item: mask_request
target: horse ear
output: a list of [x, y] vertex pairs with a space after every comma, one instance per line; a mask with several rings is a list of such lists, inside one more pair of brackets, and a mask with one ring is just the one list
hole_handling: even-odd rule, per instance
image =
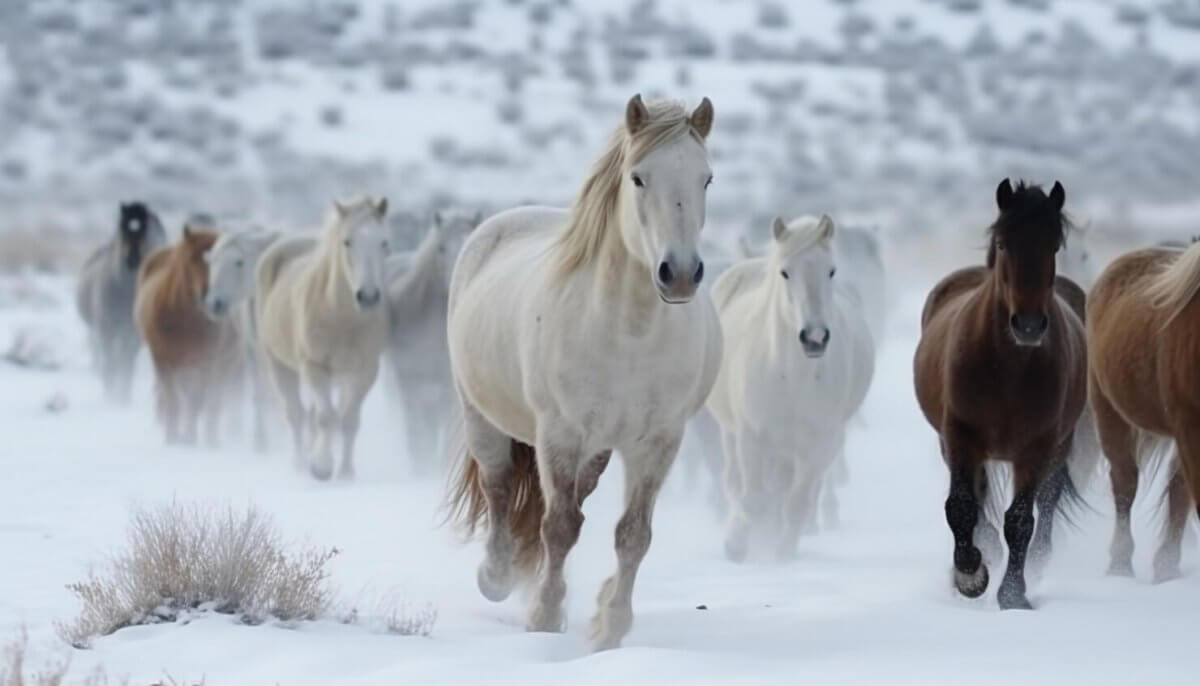
[[344, 218], [347, 214], [347, 209], [339, 200], [334, 200], [333, 204], [336, 212], [339, 219]]
[[823, 213], [819, 220], [818, 227], [820, 231], [820, 236], [822, 240], [830, 240], [834, 235], [836, 230], [834, 221], [832, 219], [829, 215]]
[[999, 211], [1005, 211], [1010, 205], [1014, 192], [1009, 178], [1005, 177], [999, 184], [996, 191], [996, 200]]
[[772, 226], [772, 231], [773, 237], [776, 241], [781, 240], [783, 236], [787, 231], [787, 227], [784, 221], [781, 217], [777, 216], [773, 219]]
[[712, 103], [708, 97], [704, 97], [700, 103], [691, 115], [690, 120], [690, 124], [702, 138], [706, 139], [710, 132], [712, 127], [714, 114]]
[[650, 115], [641, 97], [640, 93], [633, 96], [628, 102], [625, 117], [625, 122], [626, 128], [629, 134], [635, 134], [646, 126], [649, 120]]
[[1065, 204], [1065, 190], [1061, 183], [1056, 180], [1050, 192], [1049, 198], [1059, 212], [1062, 210]]
[[386, 217], [388, 208], [388, 201], [386, 197], [381, 197], [376, 204], [375, 210], [377, 218], [381, 220]]

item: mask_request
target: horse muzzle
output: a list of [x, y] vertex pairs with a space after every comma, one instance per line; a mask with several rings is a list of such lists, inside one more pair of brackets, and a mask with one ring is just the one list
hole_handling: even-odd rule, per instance
[[1039, 347], [1044, 342], [1049, 325], [1048, 317], [1043, 313], [1019, 313], [1011, 316], [1009, 324], [1011, 333], [1017, 345], [1025, 347]]
[[681, 304], [689, 302], [694, 296], [704, 276], [704, 263], [696, 256], [692, 264], [683, 269], [669, 254], [668, 257], [662, 260], [655, 271], [654, 280], [656, 288], [661, 299], [668, 304]]
[[831, 336], [831, 332], [828, 328], [818, 327], [804, 327], [799, 334], [799, 339], [805, 354], [809, 358], [819, 358], [823, 356], [827, 348]]
[[376, 288], [374, 289], [358, 289], [355, 293], [355, 301], [360, 310], [367, 310], [371, 309], [379, 304], [382, 298], [382, 294], [380, 289]]

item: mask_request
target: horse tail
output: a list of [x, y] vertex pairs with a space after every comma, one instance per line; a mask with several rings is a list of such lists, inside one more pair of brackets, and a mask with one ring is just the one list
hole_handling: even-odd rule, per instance
[[[510, 482], [510, 501], [507, 516], [509, 529], [515, 544], [515, 565], [528, 578], [537, 573], [542, 561], [541, 524], [546, 508], [538, 472], [535, 448], [511, 438], [509, 452], [511, 461]], [[487, 519], [488, 509], [479, 463], [466, 446], [460, 429], [457, 434], [452, 454], [457, 455], [458, 465], [452, 474], [447, 503], [447, 520], [453, 520], [469, 539]]]

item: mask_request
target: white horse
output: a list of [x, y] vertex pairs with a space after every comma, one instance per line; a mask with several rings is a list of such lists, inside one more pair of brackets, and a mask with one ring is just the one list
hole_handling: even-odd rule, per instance
[[[332, 476], [334, 462], [332, 441], [339, 427], [343, 441], [343, 453], [339, 477], [353, 477], [353, 456], [362, 403], [377, 378], [381, 355], [387, 340], [388, 317], [383, 302], [390, 239], [382, 223], [387, 211], [387, 199], [364, 196], [345, 203], [337, 203], [320, 237], [302, 236], [276, 241], [258, 260], [256, 279], [256, 297], [258, 333], [272, 383], [284, 404], [293, 437], [298, 464], [306, 460], [314, 477], [325, 480]], [[302, 382], [315, 398], [310, 427], [301, 394]], [[306, 452], [307, 434], [312, 429], [311, 449]], [[335, 405], [334, 390], [341, 392]]]
[[458, 259], [452, 281], [448, 329], [452, 370], [461, 404], [466, 445], [451, 504], [470, 528], [487, 519], [486, 555], [477, 576], [481, 594], [496, 602], [508, 596], [518, 580], [518, 572], [541, 568], [527, 623], [529, 631], [563, 631], [564, 560], [581, 533], [583, 500], [592, 492], [614, 448], [625, 463], [625, 507], [616, 529], [617, 570], [601, 587], [590, 633], [594, 650], [617, 647], [632, 625], [631, 599], [636, 573], [650, 545], [652, 514], [656, 497], [679, 448], [686, 421], [703, 406], [720, 363], [720, 327], [709, 298], [695, 297], [704, 272], [697, 248], [706, 213], [706, 190], [712, 178], [705, 143], [714, 116], [707, 97], [690, 115], [676, 103], [645, 104], [637, 94], [627, 102], [624, 125], [617, 130], [571, 209], [523, 206], [488, 218], [471, 236]]
[[414, 469], [422, 473], [440, 464], [439, 444], [446, 431], [454, 400], [446, 331], [450, 281], [455, 261], [467, 237], [482, 220], [481, 212], [470, 215], [456, 212], [445, 215], [435, 213], [432, 227], [412, 255], [410, 265], [401, 265], [401, 276], [389, 281], [386, 289], [391, 325], [386, 357], [403, 404], [408, 450]]
[[823, 476], [843, 451], [846, 423], [861, 405], [873, 376], [875, 352], [867, 324], [847, 289], [835, 287], [834, 222], [826, 215], [798, 218], [787, 225], [777, 217], [773, 224], [774, 239], [767, 257], [747, 260], [728, 270], [713, 287], [713, 297], [723, 325], [725, 357], [707, 405], [721, 426], [726, 462], [726, 486], [730, 509], [725, 553], [733, 561], [745, 560], [753, 533], [775, 529], [777, 556], [786, 560], [794, 556], [799, 534], [812, 523]]
[[254, 420], [254, 448], [260, 452], [267, 450], [267, 382], [260, 355], [255, 317], [254, 298], [257, 262], [270, 245], [280, 238], [280, 233], [257, 230], [222, 233], [205, 258], [208, 264], [208, 281], [203, 304], [206, 313], [215, 320], [229, 317], [242, 345], [246, 374], [251, 390], [250, 398]]

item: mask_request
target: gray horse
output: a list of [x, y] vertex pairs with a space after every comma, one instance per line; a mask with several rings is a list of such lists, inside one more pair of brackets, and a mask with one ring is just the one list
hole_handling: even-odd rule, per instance
[[401, 398], [406, 426], [406, 434], [413, 467], [417, 473], [426, 473], [440, 466], [439, 443], [445, 434], [454, 399], [447, 339], [447, 311], [450, 277], [460, 249], [471, 232], [482, 220], [482, 213], [472, 215], [455, 212], [445, 215], [435, 213], [432, 227], [413, 253], [411, 267], [388, 285], [388, 297], [391, 327], [386, 358]]
[[87, 326], [93, 363], [99, 374], [107, 397], [121, 403], [129, 403], [135, 362], [142, 341], [133, 320], [133, 307], [138, 271], [145, 257], [168, 242], [160, 219], [142, 202], [120, 203], [116, 233], [88, 257], [80, 271], [76, 296], [79, 313]]

